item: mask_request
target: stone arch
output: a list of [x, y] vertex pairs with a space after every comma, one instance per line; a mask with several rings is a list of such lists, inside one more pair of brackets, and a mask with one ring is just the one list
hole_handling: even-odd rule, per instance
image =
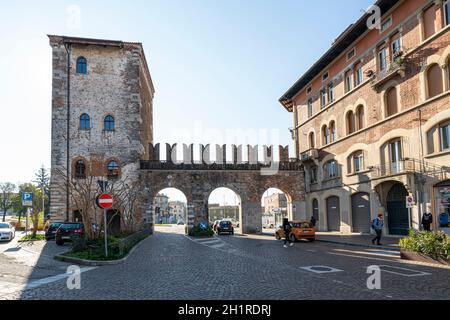
[[[152, 206], [152, 213], [154, 217], [155, 224], [159, 223], [162, 221], [158, 221], [157, 217], [158, 213], [156, 210], [156, 205], [155, 201], [158, 195], [169, 189], [173, 189], [178, 191], [179, 192], [184, 196], [186, 204], [186, 212], [184, 212], [184, 215], [182, 219], [185, 224], [189, 224], [189, 202], [187, 194], [178, 188], [172, 187], [166, 187], [159, 189], [159, 188], [154, 190], [152, 194], [151, 200]], [[167, 210], [169, 207], [170, 197], [169, 195], [168, 199]], [[163, 223], [167, 222], [168, 221], [163, 221]]]
[[238, 214], [238, 222], [240, 231], [244, 230], [246, 222], [243, 216], [243, 210], [242, 210], [245, 200], [246, 199], [242, 196], [243, 190], [237, 187], [232, 184], [218, 184], [211, 187], [205, 194], [204, 199], [204, 203], [206, 204], [207, 218], [211, 221], [209, 209], [210, 202], [209, 201], [212, 195], [216, 190], [221, 189], [227, 189], [234, 193], [237, 198]]

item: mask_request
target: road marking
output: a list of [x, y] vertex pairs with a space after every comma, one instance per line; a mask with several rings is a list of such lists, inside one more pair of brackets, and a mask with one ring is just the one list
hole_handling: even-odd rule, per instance
[[[67, 278], [72, 275], [70, 272], [61, 274], [45, 278], [33, 281], [27, 284], [22, 284], [4, 283], [0, 284], [0, 293], [7, 294], [34, 289], [41, 286], [59, 281], [63, 279]], [[81, 273], [87, 272], [98, 268], [96, 267], [88, 267], [80, 269]]]
[[[383, 265], [379, 266], [382, 272], [384, 272], [398, 275], [406, 277], [410, 277], [427, 276], [431, 275], [431, 273], [424, 272], [416, 270], [404, 268], [393, 266]], [[389, 269], [393, 269], [398, 271], [396, 271], [388, 270]]]
[[300, 269], [319, 274], [332, 273], [343, 272], [343, 270], [327, 266], [309, 266], [305, 267], [300, 267]]
[[392, 259], [388, 259], [373, 257], [361, 256], [348, 254], [340, 253], [328, 252], [328, 254], [332, 255], [343, 256], [356, 258], [363, 259], [375, 260], [379, 261], [383, 261], [392, 262]]
[[357, 254], [368, 255], [383, 257], [393, 257], [400, 258], [400, 254], [399, 252], [389, 253], [381, 251], [382, 252], [375, 252], [359, 251], [351, 250], [339, 249], [335, 249], [335, 251], [342, 252]]

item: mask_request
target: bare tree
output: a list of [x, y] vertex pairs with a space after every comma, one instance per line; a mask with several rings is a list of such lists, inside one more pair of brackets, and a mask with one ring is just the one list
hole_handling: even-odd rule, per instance
[[110, 191], [113, 196], [116, 210], [116, 214], [120, 214], [122, 227], [123, 231], [127, 232], [131, 232], [135, 231], [141, 221], [136, 221], [135, 215], [141, 202], [142, 198], [142, 191], [144, 187], [143, 183], [139, 180], [132, 179], [127, 176], [119, 180], [115, 181], [111, 186], [111, 190]]
[[[65, 189], [68, 185], [70, 197], [70, 201], [80, 212], [84, 224], [87, 239], [97, 239], [101, 237], [101, 231], [105, 228], [103, 220], [98, 218], [102, 216], [97, 214], [97, 209], [96, 202], [97, 196], [101, 194], [100, 186], [98, 186], [97, 181], [102, 178], [86, 174], [84, 178], [67, 177], [66, 170], [63, 168], [59, 169], [55, 169], [53, 174], [58, 178], [60, 188]], [[109, 229], [116, 216], [120, 215], [121, 220], [122, 231], [131, 232], [135, 231], [138, 223], [135, 219], [135, 213], [138, 208], [142, 186], [141, 182], [134, 180], [127, 176], [123, 176], [119, 179], [110, 181], [107, 192], [111, 193], [114, 198], [114, 205], [112, 209], [115, 210], [113, 216], [109, 217], [106, 229]], [[98, 228], [93, 228], [94, 223]], [[91, 170], [86, 171], [91, 173]]]

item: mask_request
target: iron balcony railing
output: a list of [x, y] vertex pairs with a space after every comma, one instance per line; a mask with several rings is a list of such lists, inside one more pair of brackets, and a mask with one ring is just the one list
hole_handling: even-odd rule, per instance
[[405, 76], [406, 66], [406, 58], [402, 57], [400, 57], [395, 60], [387, 64], [384, 70], [379, 71], [373, 74], [372, 85], [375, 88], [377, 88], [385, 83], [394, 77], [398, 74], [399, 74], [403, 77]]
[[444, 167], [436, 165], [423, 161], [416, 159], [405, 159], [403, 160], [369, 167], [371, 174], [372, 178], [378, 178], [396, 175], [400, 174], [415, 173], [419, 173], [431, 176], [437, 177], [445, 173], [449, 173], [450, 171], [449, 167]]
[[302, 171], [303, 169], [302, 163], [298, 161], [287, 161], [275, 162], [273, 166], [269, 164], [259, 163], [258, 164], [244, 163], [235, 164], [231, 163], [222, 164], [214, 163], [211, 164], [201, 163], [186, 164], [182, 163], [179, 164], [168, 161], [144, 161], [146, 160], [140, 162], [140, 166], [141, 170], [157, 171], [170, 170], [185, 170], [189, 171], [214, 170], [243, 171], [256, 171], [264, 169], [277, 169], [280, 171]]

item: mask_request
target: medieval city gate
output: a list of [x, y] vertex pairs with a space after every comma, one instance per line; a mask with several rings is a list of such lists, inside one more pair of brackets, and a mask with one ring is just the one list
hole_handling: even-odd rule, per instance
[[264, 147], [264, 161], [258, 161], [258, 147], [247, 147], [249, 161], [242, 162], [242, 146], [232, 146], [233, 162], [226, 162], [226, 146], [217, 146], [217, 160], [211, 163], [209, 155], [210, 146], [201, 146], [201, 161], [195, 164], [193, 160], [193, 145], [188, 146], [184, 145], [183, 162], [176, 161], [176, 145], [166, 147], [166, 161], [160, 161], [160, 150], [159, 145], [150, 145], [150, 160], [141, 160], [141, 179], [146, 187], [146, 218], [153, 227], [153, 200], [159, 191], [168, 188], [177, 188], [185, 194], [188, 204], [188, 226], [191, 228], [203, 222], [208, 222], [208, 200], [211, 192], [217, 188], [224, 187], [231, 189], [241, 197], [242, 221], [242, 233], [258, 233], [262, 231], [262, 218], [261, 199], [265, 191], [270, 188], [278, 188], [286, 194], [288, 202], [288, 215], [291, 220], [307, 219], [305, 200], [304, 181], [304, 172], [301, 163], [295, 160], [290, 160], [288, 147], [279, 147], [280, 160], [274, 163], [272, 155], [272, 147]]

